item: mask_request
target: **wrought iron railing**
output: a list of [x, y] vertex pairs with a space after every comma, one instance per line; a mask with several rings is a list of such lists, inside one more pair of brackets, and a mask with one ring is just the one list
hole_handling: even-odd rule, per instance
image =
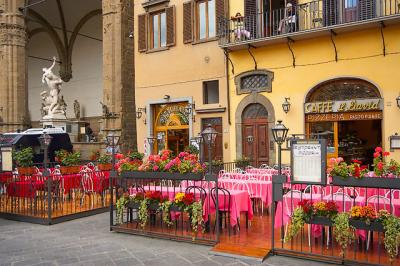
[[319, 29], [338, 26], [353, 23], [358, 23], [367, 21], [396, 15], [400, 15], [400, 0], [363, 0], [353, 1], [331, 0], [319, 0], [284, 8], [276, 9], [266, 13], [260, 13], [243, 17], [219, 18], [219, 37], [220, 45], [225, 45], [246, 42], [270, 37], [281, 36], [289, 36], [294, 33], [307, 32]]
[[[112, 230], [114, 231], [146, 236], [212, 245], [218, 242], [218, 237], [220, 230], [231, 230], [230, 225], [229, 216], [224, 217], [225, 220], [219, 218], [218, 209], [214, 206], [219, 206], [218, 201], [222, 197], [218, 197], [219, 189], [216, 189], [217, 177], [206, 174], [186, 174], [159, 172], [122, 172], [118, 177], [117, 205], [111, 209], [110, 225]], [[201, 204], [203, 222], [198, 223], [197, 231], [192, 223], [192, 209], [179, 206], [175, 202], [175, 198], [179, 193], [192, 194], [194, 201]], [[148, 199], [154, 197], [158, 199], [146, 203], [146, 209], [143, 209], [143, 199], [138, 196], [140, 193]], [[172, 203], [169, 209], [163, 209], [161, 202], [168, 201]], [[159, 201], [157, 194], [163, 198]], [[140, 216], [142, 212], [146, 212], [144, 216]], [[220, 226], [218, 226], [216, 221], [220, 221]], [[223, 196], [223, 200], [230, 198]], [[123, 205], [121, 199], [125, 199]]]
[[108, 210], [110, 197], [108, 172], [97, 171], [88, 173], [63, 175], [59, 174], [51, 174], [48, 176], [44, 173], [30, 175], [26, 176], [14, 174], [10, 172], [0, 172], [0, 217], [16, 220], [44, 224], [51, 224], [56, 223], [106, 211]]

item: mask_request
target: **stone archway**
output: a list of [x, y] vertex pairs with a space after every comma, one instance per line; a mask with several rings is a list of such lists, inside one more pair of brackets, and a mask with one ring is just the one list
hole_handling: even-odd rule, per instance
[[275, 120], [275, 112], [272, 104], [269, 99], [262, 95], [257, 93], [252, 93], [241, 100], [236, 109], [235, 116], [236, 143], [236, 157], [239, 158], [243, 156], [243, 138], [246, 136], [243, 136], [243, 127], [244, 123], [242, 114], [249, 105], [254, 104], [258, 104], [262, 105], [265, 109], [268, 115], [265, 122], [266, 122], [268, 134], [268, 141], [267, 146], [269, 151], [268, 152], [269, 164], [275, 164], [275, 146], [273, 142], [273, 138], [271, 128], [273, 127]]

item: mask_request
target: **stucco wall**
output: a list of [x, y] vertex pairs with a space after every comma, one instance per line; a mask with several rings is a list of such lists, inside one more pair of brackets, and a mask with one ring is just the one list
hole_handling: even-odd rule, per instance
[[[400, 132], [400, 127], [398, 122], [400, 118], [400, 110], [396, 104], [396, 98], [399, 94], [400, 90], [398, 85], [399, 81], [400, 55], [400, 25], [388, 25], [384, 30], [387, 56], [382, 56], [382, 40], [380, 34], [380, 29], [377, 25], [374, 29], [360, 30], [344, 34], [340, 34], [335, 37], [339, 61], [335, 63], [334, 56], [334, 50], [329, 36], [297, 41], [292, 45], [296, 59], [296, 67], [292, 67], [292, 56], [286, 43], [274, 45], [253, 49], [253, 53], [257, 61], [259, 69], [266, 69], [274, 72], [274, 79], [271, 93], [263, 93], [274, 105], [276, 120], [281, 120], [290, 129], [289, 134], [300, 134], [305, 132], [304, 112], [303, 107], [306, 95], [311, 88], [323, 81], [338, 77], [358, 77], [371, 82], [379, 88], [384, 101], [383, 119], [382, 128], [383, 134], [382, 139], [385, 149], [389, 151], [389, 144], [388, 137], [396, 132]], [[235, 67], [235, 75], [254, 68], [253, 62], [246, 51], [231, 52], [231, 58]], [[230, 79], [232, 102], [232, 108], [234, 111], [245, 95], [236, 96], [234, 81]], [[288, 115], [283, 112], [281, 105], [285, 97], [290, 97], [292, 106]], [[235, 143], [234, 120], [231, 129], [231, 143]], [[400, 151], [392, 152], [392, 156], [400, 161]], [[283, 160], [288, 163], [289, 153], [285, 151]], [[235, 149], [230, 149], [231, 156], [235, 157]], [[236, 7], [230, 10], [236, 12]]]

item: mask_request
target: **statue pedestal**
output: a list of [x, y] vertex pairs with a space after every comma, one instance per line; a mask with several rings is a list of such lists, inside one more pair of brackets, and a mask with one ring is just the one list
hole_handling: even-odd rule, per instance
[[61, 128], [67, 132], [67, 124], [68, 120], [65, 118], [43, 118], [40, 122], [43, 128], [45, 128], [56, 127]]

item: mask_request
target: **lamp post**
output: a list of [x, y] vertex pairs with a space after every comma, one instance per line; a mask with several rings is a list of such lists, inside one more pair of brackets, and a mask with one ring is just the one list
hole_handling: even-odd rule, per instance
[[152, 135], [150, 135], [147, 139], [150, 146], [150, 153], [149, 155], [153, 154], [153, 150], [155, 141], [156, 141], [156, 137], [155, 137]]
[[202, 145], [203, 143], [203, 138], [200, 132], [197, 137], [194, 137], [194, 141], [195, 141], [198, 147], [199, 151], [199, 158], [202, 163], [204, 160], [204, 153]]
[[110, 199], [110, 226], [114, 225], [113, 224], [113, 181], [115, 177], [116, 179], [115, 162], [115, 150], [119, 142], [120, 137], [119, 136], [115, 134], [115, 130], [109, 130], [111, 131], [106, 137], [106, 141], [108, 146], [112, 148], [112, 169], [110, 173], [109, 181]]
[[[206, 129], [204, 129], [201, 133], [202, 141], [207, 145], [208, 149], [208, 174], [210, 178], [212, 175], [212, 147], [215, 143], [218, 132], [213, 128], [212, 128], [211, 124], [208, 124]], [[217, 228], [216, 232], [217, 238], [217, 242], [219, 242], [219, 232], [220, 228], [219, 217], [219, 210], [218, 205], [219, 207], [218, 198], [218, 180], [215, 180], [215, 190], [216, 196], [215, 194], [216, 204], [216, 214]]]
[[38, 138], [42, 149], [44, 150], [44, 154], [43, 167], [44, 168], [43, 175], [44, 179], [47, 180], [48, 192], [47, 190], [48, 196], [48, 217], [49, 223], [50, 225], [51, 217], [51, 186], [52, 184], [49, 171], [48, 170], [48, 148], [51, 142], [52, 138], [50, 135], [45, 132]]
[[[281, 153], [282, 152], [281, 147], [287, 137], [288, 129], [283, 125], [281, 120], [278, 120], [278, 124], [277, 124], [272, 128], [272, 132], [274, 140], [278, 145], [278, 177], [279, 179], [282, 174]], [[272, 252], [274, 252], [274, 247], [275, 229], [274, 231], [275, 215], [276, 202], [275, 199], [275, 186], [277, 186], [279, 182], [275, 182], [274, 177], [273, 178], [273, 194], [272, 215], [272, 224], [273, 222], [272, 231]], [[281, 231], [281, 237], [283, 240], [284, 231], [282, 226]], [[282, 190], [282, 183], [280, 183], [280, 188], [278, 189]]]

